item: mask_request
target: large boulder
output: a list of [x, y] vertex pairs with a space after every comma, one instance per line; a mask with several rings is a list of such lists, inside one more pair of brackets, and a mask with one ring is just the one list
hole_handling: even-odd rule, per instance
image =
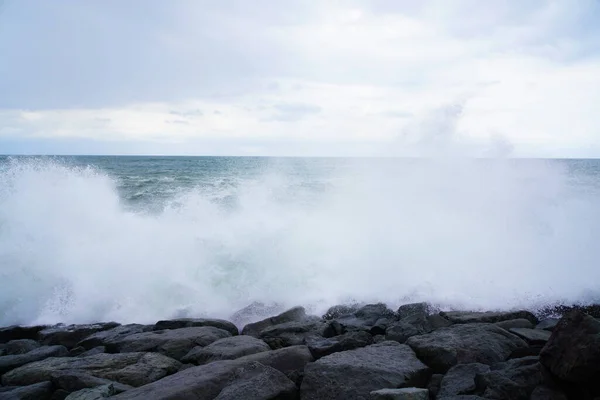
[[292, 346], [281, 349], [258, 353], [242, 357], [236, 360], [242, 362], [259, 362], [264, 365], [274, 368], [283, 373], [295, 382], [302, 376], [306, 365], [314, 360], [312, 355], [307, 346]]
[[94, 387], [110, 385], [114, 388], [115, 393], [120, 393], [133, 388], [132, 386], [101, 378], [83, 372], [68, 370], [60, 370], [51, 374], [51, 381], [56, 388], [61, 389], [69, 393], [75, 392], [84, 389], [94, 388]]
[[10, 326], [8, 327], [0, 328], [0, 343], [6, 343], [13, 340], [28, 339], [36, 340], [38, 336], [38, 332], [47, 327], [45, 326]]
[[424, 387], [428, 382], [430, 375], [430, 369], [419, 360], [408, 346], [390, 341], [381, 343], [354, 350], [335, 353], [320, 359], [306, 366], [301, 386], [301, 397], [314, 400], [325, 399], [343, 399], [348, 400], [368, 398], [371, 392], [384, 388], [417, 387]]
[[294, 399], [296, 390], [295, 385], [279, 371], [256, 362], [241, 362], [237, 360], [224, 360], [201, 366], [190, 368], [145, 386], [131, 390], [113, 397], [116, 400], [145, 400], [149, 399], [158, 400], [184, 399], [207, 400], [217, 399], [222, 400], [236, 399], [240, 398], [254, 400], [283, 399], [281, 400]]
[[542, 371], [537, 357], [528, 357], [520, 359], [516, 359], [494, 365], [490, 372], [476, 375], [476, 383], [478, 391], [482, 393], [485, 398], [500, 400], [529, 400], [532, 393], [536, 387], [542, 383]]
[[338, 352], [357, 349], [358, 348], [365, 347], [374, 343], [374, 340], [372, 335], [364, 331], [356, 331], [354, 332], [350, 332], [337, 336], [326, 338], [315, 336], [306, 339], [306, 343], [313, 356], [316, 359]]
[[55, 358], [49, 358], [22, 366], [7, 373], [2, 376], [2, 384], [7, 386], [12, 385], [28, 385], [51, 380], [53, 376], [61, 371], [75, 371], [114, 381], [135, 387], [141, 386], [162, 378], [179, 370], [181, 363], [162, 354], [150, 353], [125, 353], [121, 354], [101, 354], [85, 357]]
[[506, 330], [509, 330], [513, 328], [526, 328], [531, 329], [535, 327], [535, 326], [530, 320], [522, 318], [517, 319], [509, 320], [508, 320], [495, 323], [495, 325], [500, 327]]
[[546, 330], [552, 332], [558, 324], [558, 323], [560, 319], [558, 318], [546, 318], [548, 319], [541, 320], [535, 327], [535, 329], [539, 329]]
[[191, 318], [179, 318], [181, 319], [167, 320], [163, 320], [158, 322], [154, 325], [153, 330], [179, 329], [182, 328], [197, 327], [210, 326], [230, 332], [230, 334], [234, 336], [239, 334], [238, 328], [231, 322], [225, 320], [219, 319]]
[[[423, 313], [417, 312], [419, 310], [414, 310], [413, 313], [406, 316], [400, 320], [392, 323], [387, 328], [385, 332], [386, 339], [396, 341], [400, 343], [405, 343], [410, 337], [429, 333], [439, 328], [451, 326], [452, 323], [438, 314], [428, 315]], [[408, 311], [404, 310], [403, 314], [406, 315]]]
[[191, 350], [180, 360], [185, 363], [189, 363], [201, 365], [216, 361], [225, 360], [233, 360], [248, 355], [272, 350], [265, 342], [252, 336], [240, 335], [220, 339], [204, 347], [196, 347]]
[[439, 314], [456, 324], [477, 323], [495, 323], [503, 321], [518, 319], [527, 319], [534, 325], [538, 323], [537, 317], [532, 313], [528, 311], [497, 312], [480, 312], [458, 311], [454, 311], [450, 312], [443, 312]]
[[67, 396], [64, 400], [102, 400], [110, 397], [117, 393], [116, 392], [112, 384], [105, 385], [93, 388], [83, 389], [72, 393]]
[[40, 347], [41, 345], [37, 342], [31, 339], [17, 339], [19, 340], [14, 340], [7, 343], [3, 347], [4, 351], [4, 355], [16, 355], [25, 354], [31, 351]]
[[81, 325], [65, 325], [61, 324], [45, 328], [38, 333], [38, 338], [41, 343], [47, 345], [62, 345], [68, 348], [72, 348], [76, 346], [78, 342], [95, 333], [112, 329], [120, 325], [120, 324], [113, 322], [103, 323]]
[[129, 324], [116, 327], [105, 331], [101, 331], [91, 335], [76, 344], [88, 350], [100, 346], [105, 346], [109, 343], [117, 342], [124, 337], [139, 333], [152, 331], [154, 327], [152, 326], [137, 324]]
[[242, 330], [241, 334], [258, 337], [263, 330], [273, 326], [291, 322], [302, 322], [307, 319], [306, 310], [302, 307], [295, 307], [280, 314], [266, 319], [246, 325]]
[[555, 376], [564, 381], [583, 386], [596, 385], [600, 379], [600, 321], [577, 310], [564, 316], [555, 328], [549, 340], [540, 354], [540, 362]]
[[519, 328], [511, 328], [509, 331], [523, 339], [531, 345], [545, 345], [551, 336], [551, 332], [549, 331], [539, 329]]
[[474, 363], [470, 364], [458, 364], [451, 368], [443, 378], [440, 385], [438, 396], [443, 397], [474, 394], [477, 388], [476, 386], [475, 379], [478, 374], [483, 374], [490, 371], [490, 366], [478, 363]]
[[418, 357], [422, 360], [436, 372], [444, 373], [457, 364], [480, 363], [489, 365], [506, 360], [515, 349], [528, 347], [523, 340], [503, 329], [492, 324], [480, 323], [478, 324], [461, 324], [439, 329], [428, 334], [410, 337], [406, 343], [414, 350]]
[[50, 400], [53, 393], [53, 388], [51, 382], [41, 382], [33, 385], [14, 387], [0, 387], [0, 399], [5, 400]]
[[384, 304], [380, 303], [375, 304], [369, 304], [362, 307], [353, 313], [339, 316], [334, 320], [342, 326], [342, 332], [356, 331], [361, 330], [367, 331], [374, 335], [385, 334], [387, 327], [397, 320], [397, 315]]
[[376, 391], [370, 392], [370, 399], [373, 400], [429, 400], [430, 397], [428, 389], [416, 388], [403, 388], [401, 389], [383, 389]]
[[49, 357], [63, 357], [68, 354], [68, 350], [63, 346], [43, 346], [30, 351], [28, 353], [16, 355], [9, 355], [0, 357], [0, 375], [14, 369], [33, 362], [45, 359]]
[[273, 349], [305, 344], [307, 339], [314, 336], [319, 336], [323, 337], [327, 325], [318, 319], [308, 318], [304, 321], [295, 321], [279, 324], [263, 329], [258, 336], [258, 337], [264, 341]]

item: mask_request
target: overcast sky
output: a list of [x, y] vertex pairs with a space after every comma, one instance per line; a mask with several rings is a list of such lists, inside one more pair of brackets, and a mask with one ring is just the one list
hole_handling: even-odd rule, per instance
[[0, 0], [0, 153], [123, 154], [308, 155], [413, 155], [432, 153], [505, 154], [542, 157], [600, 157], [600, 0], [425, 0], [171, 0]]

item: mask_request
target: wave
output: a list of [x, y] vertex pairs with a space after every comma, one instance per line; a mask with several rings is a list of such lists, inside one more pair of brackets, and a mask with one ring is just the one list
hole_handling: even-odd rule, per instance
[[483, 309], [536, 308], [553, 303], [588, 303], [599, 299], [600, 249], [595, 241], [600, 231], [600, 212], [596, 193], [583, 190], [560, 162], [474, 159], [356, 162], [335, 170], [325, 184], [298, 183], [298, 177], [275, 165], [259, 177], [211, 194], [205, 187], [181, 190], [154, 214], [132, 211], [119, 195], [117, 180], [98, 169], [76, 167], [51, 159], [17, 159], [0, 164], [0, 325], [113, 320], [120, 322], [148, 322], [176, 316], [204, 316], [228, 318], [237, 310], [255, 301], [287, 307], [302, 304], [319, 313], [332, 304], [354, 302], [384, 302], [392, 306], [409, 301], [431, 301], [444, 308]]

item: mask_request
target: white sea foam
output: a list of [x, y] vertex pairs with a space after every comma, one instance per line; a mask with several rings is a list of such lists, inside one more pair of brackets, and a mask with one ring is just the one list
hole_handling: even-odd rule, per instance
[[231, 192], [236, 206], [226, 208], [203, 190], [186, 190], [159, 214], [136, 213], [122, 204], [113, 179], [94, 168], [80, 169], [49, 160], [12, 161], [0, 167], [0, 325], [109, 320], [124, 322], [147, 322], [179, 315], [227, 317], [251, 302], [279, 303], [282, 307], [304, 304], [318, 312], [335, 303], [383, 301], [393, 306], [406, 301], [429, 300], [446, 307], [499, 309], [536, 306], [554, 302], [586, 302], [598, 300], [600, 277], [598, 235], [600, 228], [600, 210], [596, 195], [573, 187], [565, 170], [558, 162], [456, 159], [452, 160], [356, 162], [334, 174], [320, 193], [289, 192], [290, 177], [275, 166], [260, 179], [238, 184]]

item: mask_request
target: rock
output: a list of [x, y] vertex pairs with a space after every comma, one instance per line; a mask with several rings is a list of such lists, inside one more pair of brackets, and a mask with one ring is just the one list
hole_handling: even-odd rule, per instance
[[332, 320], [341, 317], [341, 316], [353, 314], [360, 309], [360, 305], [356, 304], [350, 304], [348, 305], [337, 305], [329, 308], [328, 311], [321, 317], [325, 320]]
[[323, 331], [323, 337], [328, 338], [334, 337], [340, 335], [344, 333], [344, 327], [338, 322], [334, 320], [335, 321], [330, 321], [326, 322], [326, 325]]
[[559, 319], [557, 318], [548, 318], [541, 321], [540, 322], [540, 323], [536, 325], [535, 329], [539, 329], [548, 331], [552, 332], [555, 328], [559, 321]]
[[142, 325], [138, 324], [130, 324], [116, 327], [105, 331], [101, 331], [91, 335], [79, 342], [76, 346], [81, 346], [87, 349], [91, 349], [100, 346], [105, 346], [107, 343], [116, 342], [124, 337], [139, 333], [151, 331], [153, 326]]
[[529, 347], [523, 348], [518, 348], [513, 351], [508, 358], [509, 359], [515, 359], [527, 357], [532, 356], [539, 356], [540, 353], [543, 347], [543, 345], [539, 345], [535, 344], [537, 345], [530, 345]]
[[397, 316], [392, 310], [388, 309], [386, 305], [381, 303], [371, 304], [362, 307], [352, 314], [343, 315], [335, 319], [343, 328], [343, 332], [362, 330], [369, 331], [372, 335], [385, 334], [387, 327], [397, 320]]
[[303, 322], [307, 317], [304, 307], [295, 307], [280, 314], [257, 322], [246, 325], [242, 330], [242, 335], [247, 335], [257, 337], [265, 329], [277, 325], [290, 322]]
[[140, 352], [155, 351], [175, 359], [179, 360], [185, 356], [190, 350], [197, 346], [206, 346], [220, 339], [232, 336], [229, 332], [218, 328], [207, 326], [168, 330], [144, 332], [120, 337], [116, 339], [105, 341], [105, 345], [109, 352]]
[[476, 376], [476, 383], [478, 391], [483, 392], [483, 397], [498, 400], [529, 400], [532, 393], [535, 388], [542, 383], [542, 375], [540, 365], [537, 357], [529, 357], [521, 359], [517, 359], [502, 363], [493, 366], [490, 372]]
[[427, 388], [429, 391], [430, 397], [431, 399], [435, 399], [437, 398], [444, 375], [440, 374], [433, 374], [430, 379], [429, 384], [428, 382]]
[[385, 332], [387, 340], [393, 340], [404, 344], [409, 337], [429, 333], [440, 328], [452, 325], [452, 323], [438, 315], [433, 315], [413, 314], [404, 318], [397, 322], [392, 323]]
[[85, 389], [101, 386], [112, 385], [116, 394], [132, 389], [132, 386], [113, 381], [106, 379], [96, 377], [87, 373], [67, 370], [68, 371], [57, 371], [51, 374], [51, 381], [55, 387], [62, 389], [69, 393]]
[[532, 345], [538, 344], [543, 345], [548, 341], [551, 335], [551, 332], [545, 330], [524, 328], [511, 328], [509, 331], [525, 340]]
[[176, 372], [182, 364], [177, 361], [161, 354], [151, 353], [124, 353], [122, 354], [99, 354], [86, 357], [49, 358], [22, 366], [2, 375], [2, 385], [27, 385], [49, 380], [57, 373], [64, 371], [72, 371], [84, 373], [97, 377], [115, 381], [136, 387], [150, 383], [165, 376]]
[[429, 392], [427, 389], [415, 388], [405, 388], [401, 389], [383, 389], [376, 391], [370, 392], [370, 399], [373, 400], [429, 400]]
[[259, 362], [264, 365], [274, 368], [283, 373], [295, 382], [302, 374], [306, 365], [314, 360], [307, 346], [293, 346], [285, 348], [253, 354], [239, 358], [237, 361], [244, 362]]
[[461, 324], [439, 329], [428, 334], [410, 337], [406, 342], [415, 352], [417, 356], [438, 373], [444, 373], [456, 364], [479, 363], [488, 365], [506, 360], [515, 349], [528, 347], [526, 343], [521, 339], [505, 330], [494, 325], [481, 323], [482, 324]]
[[33, 362], [45, 359], [49, 357], [63, 357], [68, 354], [68, 350], [63, 346], [44, 346], [33, 350], [25, 354], [15, 355], [11, 355], [0, 357], [0, 375], [14, 369]]
[[45, 326], [32, 326], [28, 327], [18, 326], [9, 326], [11, 327], [0, 328], [0, 343], [6, 343], [10, 341], [23, 339], [27, 339], [36, 340], [38, 335], [39, 331], [45, 328]]
[[580, 312], [591, 316], [595, 318], [600, 318], [600, 305], [593, 304], [589, 305], [584, 305], [579, 304], [575, 305], [558, 305], [547, 307], [539, 312], [543, 315], [550, 316], [564, 316], [574, 311]]
[[29, 339], [20, 339], [14, 340], [9, 342], [4, 345], [4, 355], [16, 355], [25, 354], [31, 351], [40, 347], [39, 343], [33, 340]]
[[385, 336], [386, 335], [377, 335], [373, 336], [373, 342], [374, 344], [383, 342], [387, 340]]
[[476, 390], [475, 377], [479, 374], [483, 374], [490, 371], [490, 366], [478, 363], [474, 363], [470, 364], [459, 364], [452, 367], [442, 379], [438, 396], [443, 397], [459, 395], [463, 395], [474, 394]]
[[241, 362], [237, 360], [223, 360], [200, 366], [191, 368], [142, 387], [128, 391], [114, 397], [115, 400], [152, 400], [183, 399], [208, 400], [218, 399], [222, 400], [238, 398], [254, 400], [263, 399], [291, 399], [296, 389], [292, 382], [279, 372], [269, 367], [256, 362]]
[[457, 324], [476, 323], [495, 323], [503, 321], [518, 319], [527, 319], [534, 325], [538, 323], [538, 321], [534, 314], [528, 311], [500, 312], [472, 312], [457, 311], [453, 312], [442, 312], [439, 314], [448, 319], [452, 322]]
[[248, 355], [272, 350], [264, 341], [248, 336], [242, 335], [240, 336], [234, 336], [220, 339], [212, 343], [205, 347], [195, 347], [182, 358], [182, 362], [201, 365], [220, 360], [233, 360]]
[[104, 346], [98, 346], [79, 354], [79, 357], [86, 357], [92, 355], [104, 353], [106, 352], [106, 347]]
[[510, 330], [512, 328], [526, 328], [530, 329], [534, 328], [534, 324], [530, 321], [528, 319], [520, 318], [521, 319], [508, 320], [495, 323], [495, 325], [500, 327], [506, 330]]
[[308, 320], [297, 322], [298, 321], [284, 323], [271, 326], [262, 330], [258, 336], [261, 339], [269, 345], [271, 349], [277, 349], [297, 345], [304, 345], [306, 338], [317, 335], [323, 337], [324, 331], [327, 325], [319, 320], [307, 319]]
[[563, 392], [544, 386], [539, 386], [534, 389], [531, 395], [530, 400], [568, 400], [567, 396]]
[[56, 390], [55, 390], [50, 400], [63, 400], [67, 398], [70, 393], [62, 389], [58, 389]]
[[94, 388], [84, 389], [78, 391], [70, 394], [65, 400], [101, 400], [110, 397], [116, 393], [114, 389], [113, 385], [109, 384], [108, 385], [100, 386]]
[[53, 388], [50, 382], [41, 382], [33, 385], [14, 387], [0, 387], [0, 399], [5, 400], [50, 400], [52, 396]]
[[600, 321], [579, 311], [573, 311], [562, 318], [555, 328], [549, 340], [540, 354], [540, 361], [554, 375], [564, 381], [584, 386], [596, 385], [600, 377]]
[[301, 397], [314, 400], [325, 399], [345, 399], [350, 400], [367, 398], [371, 392], [388, 387], [421, 387], [425, 386], [430, 376], [429, 368], [419, 361], [412, 350], [408, 346], [390, 341], [358, 349], [331, 354], [307, 365], [305, 369], [301, 387]]
[[238, 327], [264, 319], [282, 312], [283, 308], [279, 305], [272, 304], [268, 305], [258, 302], [253, 302], [253, 303], [239, 310], [233, 314], [228, 319], [234, 323]]
[[228, 321], [219, 319], [207, 319], [199, 318], [195, 319], [191, 318], [180, 318], [182, 319], [166, 320], [160, 321], [155, 324], [153, 330], [158, 331], [156, 330], [176, 329], [194, 327], [210, 326], [230, 332], [233, 337], [239, 334], [238, 328], [232, 323]]
[[473, 395], [456, 395], [458, 396], [440, 397], [436, 399], [438, 400], [487, 400], [484, 398], [479, 396]]
[[396, 313], [399, 319], [403, 319], [410, 316], [414, 315], [427, 316], [432, 314], [433, 308], [430, 304], [423, 302], [419, 303], [415, 303], [407, 304], [400, 306]]
[[76, 346], [83, 339], [95, 333], [112, 329], [120, 325], [120, 324], [113, 322], [103, 323], [81, 325], [59, 325], [48, 327], [38, 332], [38, 337], [40, 342], [45, 345], [62, 345], [70, 349]]
[[327, 339], [315, 336], [306, 340], [307, 345], [314, 358], [317, 359], [338, 352], [356, 349], [370, 345], [374, 343], [374, 338], [369, 333], [362, 331], [355, 332], [351, 332], [338, 336]]
[[71, 357], [79, 356], [84, 353], [86, 352], [86, 350], [85, 348], [81, 346], [76, 346], [78, 347], [73, 348], [70, 350], [69, 351], [68, 356]]

